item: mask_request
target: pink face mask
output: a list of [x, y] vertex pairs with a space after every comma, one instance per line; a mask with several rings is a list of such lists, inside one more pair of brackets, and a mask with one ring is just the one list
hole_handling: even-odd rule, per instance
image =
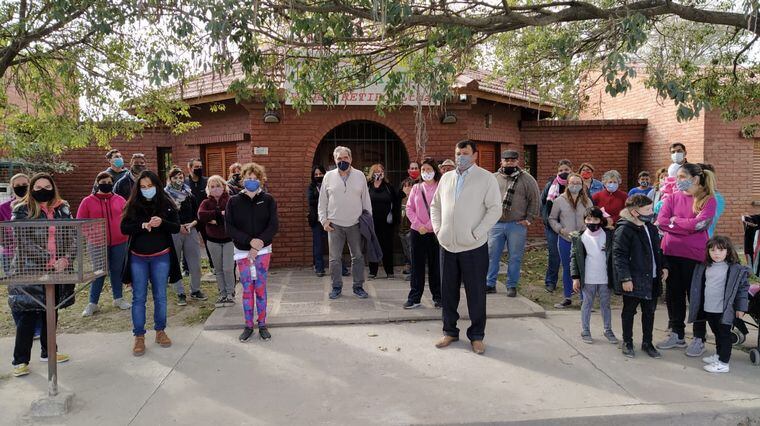
[[224, 192], [222, 187], [215, 187], [210, 189], [210, 194], [215, 197], [220, 197], [223, 193]]

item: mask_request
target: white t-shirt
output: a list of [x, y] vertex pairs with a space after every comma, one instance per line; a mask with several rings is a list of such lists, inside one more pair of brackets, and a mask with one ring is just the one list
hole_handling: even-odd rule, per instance
[[608, 283], [606, 246], [606, 233], [602, 230], [598, 230], [595, 234], [587, 230], [580, 237], [586, 251], [585, 265], [585, 285], [606, 284]]

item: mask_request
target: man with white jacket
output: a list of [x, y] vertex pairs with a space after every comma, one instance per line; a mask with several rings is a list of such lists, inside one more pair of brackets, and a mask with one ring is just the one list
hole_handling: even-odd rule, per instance
[[464, 140], [456, 144], [456, 171], [443, 175], [431, 205], [431, 219], [434, 231], [441, 247], [442, 280], [441, 284], [443, 327], [444, 336], [436, 343], [436, 347], [443, 348], [460, 339], [457, 325], [461, 283], [463, 280], [471, 324], [466, 333], [475, 354], [481, 354], [485, 352], [484, 337], [486, 318], [486, 279], [489, 262], [487, 241], [489, 231], [501, 216], [502, 210], [499, 186], [493, 174], [476, 165], [478, 153], [476, 142]]

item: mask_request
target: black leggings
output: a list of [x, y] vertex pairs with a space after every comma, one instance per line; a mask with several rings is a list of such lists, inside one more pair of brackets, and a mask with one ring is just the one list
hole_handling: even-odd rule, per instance
[[722, 321], [723, 313], [708, 313], [704, 312], [704, 317], [709, 325], [711, 330], [715, 336], [716, 352], [718, 355], [721, 362], [728, 364], [730, 359], [732, 349], [731, 338], [731, 324], [723, 324]]
[[[666, 256], [666, 262], [668, 266], [668, 277], [666, 281], [666, 292], [665, 297], [669, 321], [669, 326], [672, 331], [678, 335], [679, 339], [683, 339], [685, 335], [685, 324], [687, 309], [687, 302], [690, 298], [690, 289], [693, 272], [698, 262], [694, 260], [676, 256]], [[706, 326], [705, 322], [699, 321], [693, 323], [693, 333], [695, 337], [700, 338], [704, 341], [706, 334]]]
[[[47, 357], [47, 324], [45, 311], [20, 311], [16, 313], [18, 320], [16, 331], [13, 365], [25, 364], [29, 364], [31, 358], [31, 354], [36, 326], [40, 320], [42, 324], [40, 336], [41, 352], [41, 357]], [[56, 310], [56, 323], [57, 325], [58, 313]]]

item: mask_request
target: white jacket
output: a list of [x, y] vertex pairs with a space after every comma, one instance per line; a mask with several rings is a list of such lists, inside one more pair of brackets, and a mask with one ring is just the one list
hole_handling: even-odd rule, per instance
[[496, 179], [493, 174], [473, 164], [466, 176], [458, 200], [455, 196], [458, 171], [447, 172], [442, 176], [436, 193], [431, 204], [431, 218], [433, 229], [441, 246], [449, 252], [462, 252], [472, 250], [480, 247], [488, 242], [488, 233], [502, 215], [502, 205], [499, 187]]
[[366, 177], [361, 171], [351, 167], [348, 179], [344, 182], [337, 169], [329, 171], [324, 176], [318, 203], [318, 218], [323, 227], [327, 220], [339, 226], [348, 227], [357, 224], [363, 210], [367, 210], [371, 215], [372, 209]]

